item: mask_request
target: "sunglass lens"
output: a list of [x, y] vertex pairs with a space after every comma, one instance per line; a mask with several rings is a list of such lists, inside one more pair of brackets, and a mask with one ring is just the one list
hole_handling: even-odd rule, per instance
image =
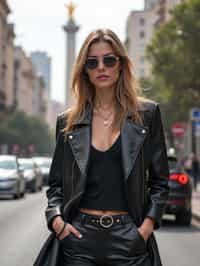
[[105, 66], [110, 67], [114, 66], [115, 65], [117, 61], [116, 57], [112, 56], [108, 56], [104, 57], [104, 62]]
[[86, 61], [86, 68], [91, 69], [95, 69], [97, 67], [98, 63], [97, 59], [93, 58], [88, 58]]

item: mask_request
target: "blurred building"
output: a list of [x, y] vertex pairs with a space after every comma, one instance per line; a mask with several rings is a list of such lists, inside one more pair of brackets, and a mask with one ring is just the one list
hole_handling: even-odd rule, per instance
[[[49, 124], [50, 125], [51, 124], [50, 119], [50, 106], [51, 96], [50, 98], [51, 92], [51, 59], [47, 54], [46, 52], [36, 51], [31, 53], [31, 59], [35, 69], [36, 75], [41, 77], [42, 79], [43, 77], [43, 85], [44, 83], [43, 90], [44, 90], [43, 95], [45, 95], [46, 107], [46, 112], [45, 110], [46, 115], [45, 119]], [[39, 105], [42, 103], [38, 102], [38, 106]]]
[[23, 111], [27, 114], [37, 116], [43, 118], [46, 122], [47, 110], [47, 94], [45, 90], [45, 84], [43, 76], [38, 74], [35, 70], [34, 66], [33, 66], [31, 58], [26, 54], [22, 47], [19, 46], [15, 47], [14, 74], [14, 89], [16, 97], [16, 109]]
[[32, 108], [33, 107], [32, 113], [33, 115], [41, 118], [46, 121], [47, 111], [48, 98], [47, 93], [45, 89], [45, 85], [43, 76], [39, 75], [35, 73], [35, 75], [33, 87]]
[[37, 75], [43, 76], [44, 82], [44, 87], [46, 91], [48, 97], [50, 98], [51, 86], [51, 59], [47, 54], [46, 52], [45, 52], [36, 51], [31, 53], [31, 59], [36, 71]]
[[16, 108], [19, 110], [23, 111], [29, 115], [32, 115], [33, 111], [32, 98], [33, 100], [34, 79], [34, 71], [33, 66], [31, 60], [26, 54], [22, 47], [18, 46], [16, 48], [15, 46], [14, 57], [14, 63], [15, 67], [14, 72], [15, 96], [16, 94]]
[[182, 2], [187, 1], [185, 0], [159, 0], [159, 3], [157, 9], [157, 18], [155, 26], [159, 26], [159, 24], [165, 22], [170, 19], [171, 13], [170, 15], [170, 10], [174, 8], [176, 5], [181, 3]]
[[150, 42], [154, 31], [154, 25], [156, 13], [155, 9], [148, 8], [142, 11], [132, 11], [129, 16], [127, 22], [126, 33], [127, 35], [126, 46], [128, 50], [129, 55], [132, 60], [134, 64], [136, 77], [139, 78], [146, 77], [150, 76], [151, 72], [150, 66], [148, 62], [145, 58], [145, 50], [147, 46]]
[[14, 57], [14, 52], [13, 41], [15, 36], [14, 32], [14, 28], [13, 24], [9, 24], [7, 19], [10, 12], [9, 5], [8, 7], [7, 1], [3, 0], [0, 0], [0, 112], [12, 111], [14, 107], [14, 100], [13, 85]]
[[145, 0], [145, 6], [144, 10], [136, 11], [132, 11], [128, 17], [126, 27], [126, 39], [125, 44], [127, 48], [130, 57], [133, 61], [135, 68], [136, 77], [139, 79], [151, 76], [151, 66], [145, 57], [145, 51], [147, 46], [151, 41], [154, 33], [157, 27], [162, 23], [167, 21], [170, 17], [169, 11], [173, 8], [178, 4], [185, 0]]

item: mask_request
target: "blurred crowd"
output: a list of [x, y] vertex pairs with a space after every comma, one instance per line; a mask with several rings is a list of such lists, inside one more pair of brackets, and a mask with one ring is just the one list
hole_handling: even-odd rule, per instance
[[183, 158], [181, 162], [180, 162], [184, 167], [185, 170], [190, 177], [191, 175], [191, 177], [193, 181], [193, 187], [195, 192], [197, 189], [197, 185], [200, 180], [200, 161], [196, 153], [190, 153], [190, 154]]

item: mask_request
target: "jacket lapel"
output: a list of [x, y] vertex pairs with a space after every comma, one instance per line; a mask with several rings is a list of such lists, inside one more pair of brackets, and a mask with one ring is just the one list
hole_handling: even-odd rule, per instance
[[85, 126], [81, 128], [74, 131], [69, 137], [69, 139], [71, 135], [71, 140], [69, 141], [70, 143], [73, 154], [79, 168], [81, 172], [82, 176], [86, 176], [86, 172], [89, 159], [90, 143], [90, 138], [91, 140], [90, 133], [90, 126]]
[[[122, 157], [122, 163], [124, 175], [125, 180], [127, 180], [133, 168], [138, 154], [141, 148], [146, 136], [146, 128], [135, 123], [130, 120], [128, 115], [123, 126], [121, 130], [121, 137], [122, 143], [121, 141]], [[81, 172], [82, 176], [86, 176], [89, 159], [91, 142], [91, 130], [92, 112], [92, 108], [87, 108], [85, 115], [82, 119], [74, 122], [74, 126], [78, 126], [68, 137], [69, 141], [74, 157]]]
[[122, 151], [122, 163], [124, 174], [125, 181], [127, 180], [134, 166], [137, 157], [145, 139], [147, 132], [145, 127], [137, 124], [133, 122], [128, 119], [127, 118], [122, 128], [121, 133], [122, 147], [121, 145]]
[[84, 117], [74, 122], [74, 124], [76, 128], [68, 137], [71, 148], [75, 159], [80, 170], [82, 176], [86, 176], [87, 166], [88, 166], [90, 149], [91, 141], [91, 130], [92, 110], [89, 108], [87, 108]]

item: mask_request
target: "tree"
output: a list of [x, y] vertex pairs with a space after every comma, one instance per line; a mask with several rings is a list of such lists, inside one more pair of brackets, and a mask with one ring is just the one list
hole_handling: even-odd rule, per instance
[[152, 89], [148, 94], [151, 94], [161, 102], [163, 103], [164, 115], [168, 128], [176, 121], [187, 121], [189, 117], [189, 109], [200, 104], [200, 22], [200, 0], [191, 0], [176, 6], [171, 13], [171, 19], [167, 22], [159, 27], [154, 36], [151, 43], [147, 48], [147, 57], [152, 64], [153, 80], [143, 81], [143, 84], [149, 83]]
[[190, 0], [192, 1], [187, 1], [177, 6], [172, 12], [172, 17], [170, 21], [162, 25], [156, 33], [152, 42], [147, 49], [147, 55], [153, 65], [153, 71], [154, 75], [161, 76], [167, 86], [173, 89], [187, 92], [189, 90], [199, 92], [200, 86], [200, 15], [200, 0]]
[[8, 144], [10, 152], [13, 144], [18, 144], [21, 151], [24, 150], [26, 155], [28, 152], [27, 150], [30, 144], [34, 145], [35, 149], [35, 153], [42, 155], [51, 154], [53, 150], [54, 139], [50, 131], [48, 126], [45, 122], [38, 118], [30, 116], [28, 116], [23, 112], [18, 112], [11, 114], [7, 114], [2, 121], [0, 125], [0, 144]]

